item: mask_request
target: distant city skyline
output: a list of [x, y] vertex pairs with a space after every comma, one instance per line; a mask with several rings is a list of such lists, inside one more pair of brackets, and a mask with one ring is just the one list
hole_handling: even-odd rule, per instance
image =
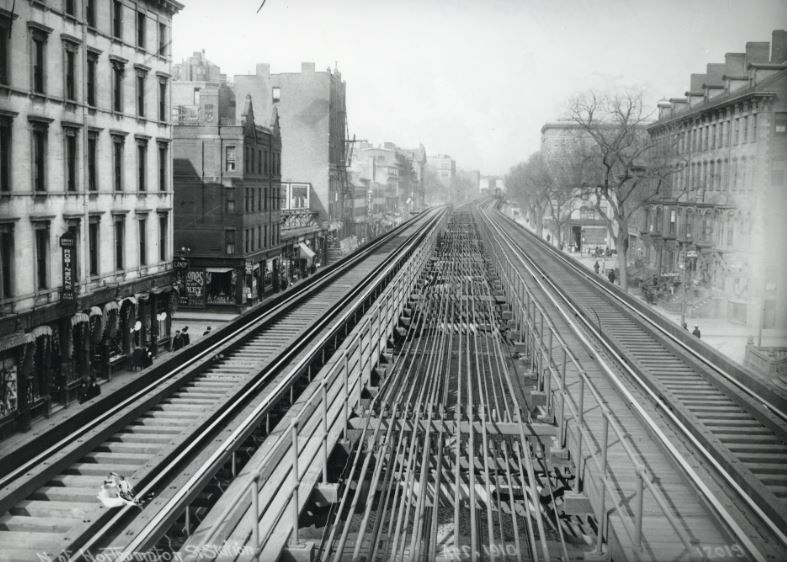
[[349, 0], [337, 4], [311, 0], [268, 0], [258, 14], [259, 0], [235, 1], [231, 11], [208, 0], [186, 0], [184, 10], [175, 17], [173, 43], [174, 63], [201, 49], [230, 77], [253, 72], [257, 62], [270, 62], [272, 73], [299, 72], [301, 61], [315, 62], [318, 70], [337, 65], [347, 83], [349, 132], [378, 144], [388, 140], [407, 147], [423, 143], [430, 154], [449, 153], [461, 168], [480, 170], [483, 175], [502, 174], [539, 148], [541, 124], [558, 119], [573, 95], [589, 88], [638, 87], [646, 93], [646, 102], [652, 109], [660, 98], [681, 96], [688, 88], [690, 74], [703, 72], [708, 61], [723, 62], [725, 53], [742, 51], [747, 41], [770, 41], [771, 31], [787, 22], [787, 3], [782, 0], [757, 0], [745, 3], [713, 0], [641, 2], [630, 0], [575, 0], [568, 2], [497, 0], [486, 2], [422, 0], [403, 0], [397, 3]]

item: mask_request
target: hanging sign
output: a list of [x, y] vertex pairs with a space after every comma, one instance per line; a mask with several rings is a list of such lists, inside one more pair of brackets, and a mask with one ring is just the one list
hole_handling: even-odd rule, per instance
[[62, 300], [75, 300], [75, 291], [74, 274], [76, 266], [76, 257], [75, 253], [76, 247], [76, 242], [75, 238], [71, 232], [67, 232], [61, 236], [60, 241], [62, 261], [62, 280], [63, 284], [62, 295]]

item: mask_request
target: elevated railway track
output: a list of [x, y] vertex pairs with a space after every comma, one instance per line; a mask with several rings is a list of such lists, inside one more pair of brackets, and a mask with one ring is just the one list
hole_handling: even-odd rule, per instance
[[[0, 482], [0, 560], [87, 559], [118, 538], [135, 521], [166, 520], [170, 525], [178, 521], [187, 534], [222, 492], [215, 475], [225, 471], [231, 479], [274, 425], [307, 384], [313, 372], [320, 367], [353, 324], [374, 301], [390, 279], [440, 223], [444, 211], [433, 210], [415, 218], [347, 260], [329, 268], [311, 283], [290, 291], [272, 306], [257, 310], [156, 368], [146, 385], [71, 433], [44, 445], [31, 444], [38, 454], [15, 465], [13, 459], [2, 459], [8, 470]], [[136, 505], [112, 510], [101, 506], [96, 497], [105, 476], [112, 471], [125, 475], [141, 495], [154, 494], [156, 498], [141, 510]], [[172, 483], [193, 470], [191, 462], [207, 454], [211, 461], [200, 482], [192, 482], [187, 490], [191, 500], [173, 511], [170, 499], [183, 489]], [[236, 420], [265, 395], [269, 407], [257, 417]], [[161, 518], [160, 507], [170, 507], [167, 517]], [[292, 363], [299, 365], [297, 370], [287, 369]]]
[[[519, 326], [535, 315], [536, 301], [549, 308], [545, 316], [571, 327], [587, 351], [596, 357], [603, 375], [614, 381], [616, 391], [622, 394], [639, 419], [646, 421], [659, 446], [670, 452], [674, 471], [683, 474], [712, 506], [714, 515], [737, 542], [733, 551], [726, 545], [729, 558], [745, 551], [747, 558], [765, 560], [787, 550], [785, 496], [787, 476], [783, 469], [787, 448], [784, 401], [766, 390], [761, 383], [708, 349], [686, 332], [670, 324], [602, 278], [592, 274], [503, 215], [488, 209], [477, 214], [496, 257], [493, 261], [506, 279], [509, 294], [523, 313]], [[548, 352], [536, 367], [541, 370], [540, 387], [547, 396], [549, 415], [554, 415], [562, 425], [571, 422], [563, 407], [571, 392], [564, 384], [566, 357]], [[549, 338], [555, 337], [550, 330], [530, 330], [530, 337]], [[581, 449], [574, 460], [581, 483], [583, 462]], [[696, 555], [712, 553], [695, 544]], [[654, 482], [664, 477], [658, 472], [649, 474]], [[703, 461], [697, 470], [697, 458]], [[637, 478], [648, 477], [646, 471]]]
[[[490, 207], [464, 206], [448, 216], [438, 209], [419, 217], [355, 257], [330, 268], [312, 285], [236, 322], [159, 369], [149, 381], [75, 433], [48, 440], [39, 453], [15, 462], [0, 458], [8, 473], [0, 482], [0, 560], [85, 559], [103, 550], [124, 561], [142, 553], [194, 561], [308, 558], [323, 560], [541, 560], [598, 557], [650, 560], [778, 560], [787, 549], [785, 529], [787, 491], [784, 400], [637, 301], [581, 267]], [[156, 494], [145, 508], [102, 509], [94, 497], [108, 471], [125, 473], [142, 493]]]

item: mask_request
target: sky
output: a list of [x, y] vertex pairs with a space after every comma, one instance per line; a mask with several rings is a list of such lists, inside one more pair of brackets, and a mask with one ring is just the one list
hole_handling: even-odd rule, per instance
[[682, 96], [689, 86], [689, 74], [703, 72], [708, 62], [723, 62], [725, 52], [743, 52], [746, 41], [770, 41], [772, 30], [787, 28], [787, 0], [267, 0], [258, 13], [262, 0], [180, 0], [185, 6], [173, 23], [173, 57], [177, 63], [200, 49], [229, 76], [254, 73], [256, 62], [270, 62], [272, 72], [299, 72], [301, 62], [315, 62], [318, 70], [337, 66], [347, 84], [347, 109], [350, 134], [378, 145], [388, 140], [406, 148], [422, 143], [429, 154], [451, 154], [459, 168], [480, 170], [482, 174], [502, 174], [540, 148], [540, 126], [561, 117], [572, 97], [589, 89], [641, 88], [653, 110], [658, 99]]

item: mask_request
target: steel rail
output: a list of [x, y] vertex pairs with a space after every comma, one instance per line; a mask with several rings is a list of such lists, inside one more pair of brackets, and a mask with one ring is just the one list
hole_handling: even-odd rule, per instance
[[[587, 322], [559, 287], [542, 272], [536, 273], [537, 267], [514, 243], [512, 238], [491, 222], [487, 215], [487, 223], [498, 232], [499, 237], [505, 240], [513, 254], [517, 257], [559, 312], [565, 321], [588, 349], [593, 349], [592, 343], [575, 322], [573, 317], [579, 317], [590, 332], [660, 408], [692, 443], [706, 460], [761, 519], [782, 543], [787, 546], [787, 537], [761, 509], [718, 462], [707, 448], [703, 446], [669, 408], [667, 404], [648, 387], [641, 378], [607, 342], [605, 337], [591, 323]], [[767, 559], [741, 528], [721, 502], [700, 477], [653, 419], [625, 386], [607, 361], [596, 353], [597, 362], [621, 393], [637, 412], [673, 458], [711, 505], [724, 523], [755, 559], [763, 562]], [[557, 300], [556, 293], [574, 313], [570, 315]]]
[[500, 212], [499, 215], [508, 221], [513, 226], [539, 243], [539, 248], [551, 254], [554, 259], [558, 260], [594, 286], [609, 298], [623, 307], [630, 313], [638, 317], [652, 328], [658, 331], [665, 337], [691, 355], [697, 360], [720, 375], [739, 390], [764, 406], [784, 422], [787, 423], [787, 411], [774, 404], [766, 397], [742, 383], [731, 374], [696, 351], [669, 332], [661, 325], [628, 303], [597, 278], [587, 272], [572, 260], [550, 246], [544, 244], [525, 228]]
[[201, 351], [126, 398], [105, 410], [77, 429], [48, 447], [31, 459], [0, 477], [0, 489], [7, 487], [17, 479], [44, 462], [50, 462], [53, 456], [68, 445], [73, 443], [130, 405], [177, 375], [187, 371], [197, 363], [215, 355], [245, 336], [257, 329], [303, 298], [327, 285], [330, 281], [343, 274], [409, 227], [419, 217], [415, 217], [396, 229], [391, 231], [371, 244], [358, 255], [350, 256], [345, 262], [318, 278], [293, 288], [294, 292], [269, 310], [261, 311], [260, 317], [250, 318], [235, 331], [220, 338]]
[[[541, 322], [540, 333], [543, 339], [543, 323], [545, 318], [550, 334], [554, 334], [560, 346], [564, 351], [564, 366], [567, 357], [580, 375], [580, 400], [577, 406], [573, 397], [566, 392], [565, 373], [564, 367], [560, 390], [564, 398], [563, 405], [568, 404], [572, 417], [577, 423], [580, 452], [577, 456], [580, 460], [577, 469], [580, 478], [582, 474], [582, 449], [583, 439], [591, 443], [594, 437], [583, 418], [583, 402], [586, 386], [591, 396], [602, 409], [602, 413], [626, 453], [634, 464], [641, 468], [638, 458], [627, 442], [625, 433], [604, 405], [605, 403], [597, 390], [577, 361], [575, 357], [539, 304], [530, 298], [531, 293], [518, 275], [517, 279], [522, 289], [519, 306], [523, 306], [524, 295], [528, 296], [526, 325], [535, 331], [536, 312], [540, 314]], [[606, 471], [604, 462], [599, 460], [596, 452], [591, 451], [590, 455], [597, 468], [605, 475], [601, 482], [603, 494], [607, 492]], [[654, 487], [650, 480], [646, 480], [646, 484], [663, 512], [667, 515], [666, 501]], [[677, 526], [672, 518], [666, 517], [688, 551], [691, 547], [690, 542], [683, 529]], [[543, 353], [543, 341], [532, 336], [528, 340], [528, 351], [532, 360], [535, 355], [534, 345], [538, 343], [538, 352]], [[633, 528], [636, 524], [623, 519], [624, 528], [630, 539], [634, 540], [635, 531]], [[548, 369], [556, 377], [556, 366], [551, 360]], [[601, 530], [604, 530], [605, 518], [599, 515]], [[506, 256], [508, 267], [513, 270], [513, 265]], [[535, 362], [531, 362], [531, 368], [536, 368]], [[570, 401], [564, 402], [567, 393]], [[565, 422], [565, 431], [569, 428]], [[533, 305], [531, 314], [531, 300]]]
[[[194, 485], [230, 450], [240, 435], [265, 410], [270, 407], [272, 398], [278, 396], [291, 382], [288, 377], [279, 382], [266, 400], [260, 403], [224, 441], [221, 447], [217, 447], [201, 467], [192, 474], [186, 485], [172, 496], [120, 553], [120, 561], [133, 557], [150, 534], [156, 531], [159, 525], [189, 492]], [[141, 492], [144, 494], [169, 475], [191, 451], [199, 447], [200, 439], [194, 439], [185, 449], [148, 483]], [[345, 303], [360, 295], [366, 298], [370, 292], [368, 285], [370, 278], [383, 278], [396, 263], [396, 259], [383, 264], [378, 274], [369, 277], [366, 284], [348, 294], [333, 310], [340, 310]], [[309, 333], [316, 334], [332, 322], [331, 334], [349, 318], [350, 312], [345, 310], [336, 321], [330, 314], [320, 320], [317, 327], [310, 329]], [[397, 250], [396, 255], [407, 255], [430, 229], [426, 227], [407, 241]], [[88, 544], [97, 544], [105, 532], [111, 530], [130, 509], [124, 507]], [[289, 354], [285, 357], [281, 357], [265, 372], [272, 373], [291, 360]], [[427, 223], [434, 226], [442, 219], [440, 213], [434, 212], [423, 217]], [[302, 370], [309, 357], [304, 357], [292, 371], [297, 374]], [[218, 424], [216, 419], [202, 435], [209, 435]], [[220, 415], [220, 419], [226, 419], [233, 409], [228, 409]], [[259, 386], [266, 377], [264, 375], [254, 386]], [[403, 231], [397, 231], [397, 235]]]

